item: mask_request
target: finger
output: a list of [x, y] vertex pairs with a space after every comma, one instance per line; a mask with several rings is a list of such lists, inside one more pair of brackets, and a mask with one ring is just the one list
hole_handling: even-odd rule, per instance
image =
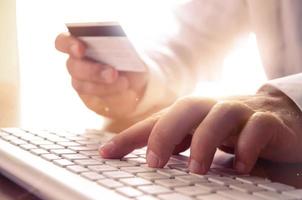
[[191, 143], [192, 135], [187, 135], [180, 144], [176, 145], [173, 151], [173, 155], [176, 155], [182, 152], [183, 152], [189, 148]]
[[66, 63], [68, 71], [73, 78], [83, 81], [90, 81], [98, 83], [105, 83], [109, 84], [114, 82], [117, 80], [118, 76], [118, 71], [111, 67], [110, 66], [99, 63], [85, 59], [77, 59], [70, 57], [67, 61], [67, 63]]
[[252, 169], [256, 162], [260, 154], [267, 146], [271, 141], [273, 139], [274, 135], [281, 131], [287, 131], [285, 127], [282, 122], [273, 115], [266, 113], [258, 112], [253, 114], [248, 121], [239, 136], [238, 142], [236, 148], [236, 155], [235, 168], [241, 173], [249, 173]]
[[199, 100], [191, 98], [187, 98], [180, 101], [173, 105], [169, 111], [159, 119], [151, 133], [148, 141], [147, 158], [147, 162], [150, 167], [163, 167], [167, 162], [169, 158], [172, 154], [175, 147], [182, 142], [186, 135], [188, 135], [193, 128], [195, 128], [206, 115], [210, 109], [215, 103], [213, 100], [205, 99]]
[[72, 85], [73, 87], [79, 94], [84, 95], [91, 95], [95, 96], [102, 97], [110, 95], [113, 95], [117, 93], [122, 92], [128, 89], [129, 85], [128, 81], [126, 77], [120, 76], [114, 83], [110, 84], [99, 83], [86, 81], [81, 81], [73, 78], [72, 81]]
[[100, 148], [100, 155], [104, 158], [121, 158], [134, 150], [134, 149], [143, 147], [147, 144], [148, 138], [150, 134], [152, 129], [158, 118], [156, 117], [151, 117], [138, 123], [125, 130], [116, 136], [110, 141]]
[[208, 115], [198, 127], [194, 133], [191, 145], [190, 155], [190, 159], [189, 168], [191, 172], [203, 174], [207, 172], [212, 162], [217, 147], [218, 147], [230, 136], [237, 134], [253, 112], [251, 109], [243, 104], [236, 102], [223, 102], [215, 105], [211, 110]]
[[78, 39], [74, 37], [67, 33], [63, 33], [59, 35], [58, 35], [55, 41], [55, 45], [56, 49], [60, 51], [65, 53], [70, 54], [70, 56], [77, 58], [83, 58], [85, 55], [85, 48], [86, 50], [85, 44]]

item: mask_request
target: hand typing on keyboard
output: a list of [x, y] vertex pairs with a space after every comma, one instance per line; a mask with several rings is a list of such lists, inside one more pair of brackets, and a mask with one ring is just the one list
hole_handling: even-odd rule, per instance
[[253, 167], [258, 158], [262, 158], [280, 162], [302, 162], [302, 136], [301, 132], [302, 124], [302, 115], [300, 109], [289, 98], [279, 91], [273, 91], [267, 92], [263, 90], [256, 95], [235, 97], [222, 101], [217, 101], [210, 99], [193, 97], [181, 99], [170, 107], [132, 126], [118, 135], [100, 149], [100, 154], [105, 158], [120, 158], [137, 148], [147, 145], [147, 162], [150, 167], [160, 168], [164, 166], [172, 154], [181, 152], [190, 147], [190, 153], [189, 168], [191, 172], [205, 174], [209, 169], [217, 147], [226, 152], [235, 153], [235, 159], [234, 166], [240, 173], [248, 173]]

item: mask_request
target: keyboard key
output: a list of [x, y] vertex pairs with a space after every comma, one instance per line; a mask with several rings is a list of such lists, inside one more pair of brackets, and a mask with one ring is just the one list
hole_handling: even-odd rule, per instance
[[250, 176], [243, 176], [241, 177], [236, 177], [236, 179], [242, 182], [248, 183], [251, 184], [255, 184], [264, 183], [271, 182], [267, 179], [261, 178], [262, 177]]
[[215, 177], [207, 179], [212, 182], [213, 182], [223, 185], [234, 185], [243, 183], [238, 180], [227, 177]]
[[106, 177], [102, 175], [95, 172], [85, 172], [80, 174], [82, 175], [82, 176], [90, 180], [95, 181], [100, 180], [98, 179], [103, 179]]
[[167, 193], [171, 192], [171, 190], [162, 186], [154, 185], [148, 185], [146, 186], [142, 186], [138, 187], [138, 189], [144, 192], [149, 194], [156, 195], [160, 194]]
[[49, 152], [44, 149], [37, 148], [35, 149], [30, 149], [30, 153], [31, 152], [37, 155], [45, 154], [49, 154]]
[[271, 191], [259, 191], [261, 192], [257, 192], [253, 193], [255, 196], [259, 198], [260, 197], [267, 200], [293, 200], [294, 198], [295, 197], [286, 196], [288, 195], [278, 193]]
[[214, 193], [216, 194], [211, 194], [207, 195], [197, 196], [197, 199], [200, 200], [230, 200], [232, 199], [224, 196], [221, 196], [221, 195]]
[[130, 198], [138, 197], [139, 196], [143, 194], [142, 192], [138, 190], [131, 187], [123, 187], [116, 189], [116, 191]]
[[208, 190], [212, 192], [215, 192], [221, 190], [226, 190], [229, 188], [226, 186], [222, 185], [212, 182], [204, 182], [202, 183], [197, 183], [196, 185], [201, 187], [202, 188], [206, 190]]
[[45, 159], [50, 161], [60, 159], [62, 158], [54, 154], [42, 154], [41, 157]]
[[176, 192], [167, 194], [159, 195], [159, 198], [163, 200], [174, 200], [178, 199], [185, 200], [193, 200], [193, 198], [186, 196], [182, 195], [184, 194], [174, 193]]
[[51, 151], [52, 153], [60, 155], [65, 154], [74, 154], [77, 152], [67, 149], [52, 149]]
[[168, 162], [168, 167], [172, 169], [176, 169], [184, 172], [189, 172], [189, 170], [187, 164], [169, 164]]
[[75, 151], [89, 151], [94, 150], [94, 151], [98, 149], [99, 148], [97, 148], [93, 146], [72, 146], [68, 147], [68, 148]]
[[78, 160], [74, 160], [75, 163], [83, 166], [96, 165], [98, 165], [103, 164], [98, 161], [93, 159], [80, 159]]
[[122, 187], [123, 185], [123, 184], [115, 180], [111, 179], [101, 179], [97, 181], [98, 183], [105, 187], [113, 189], [114, 188]]
[[139, 173], [136, 175], [145, 179], [153, 181], [154, 180], [162, 179], [166, 179], [170, 177], [162, 174], [160, 174], [156, 172], [150, 172], [148, 173]]
[[243, 183], [242, 184], [230, 185], [230, 188], [241, 191], [242, 192], [250, 193], [260, 191], [265, 189], [260, 187], [259, 187], [253, 184]]
[[149, 195], [142, 195], [144, 196], [140, 196], [135, 199], [139, 200], [159, 200], [159, 199], [153, 196]]
[[270, 182], [268, 183], [262, 183], [258, 185], [260, 187], [271, 191], [280, 192], [290, 190], [296, 189], [294, 187], [280, 183], [274, 182]]
[[189, 184], [193, 184], [205, 182], [208, 182], [206, 178], [205, 180], [205, 178], [192, 175], [186, 175], [182, 176], [177, 176], [176, 179], [180, 180]]
[[298, 189], [294, 190], [285, 191], [281, 194], [283, 194], [293, 197], [297, 198], [301, 198], [302, 196], [302, 189]]
[[138, 177], [134, 177], [132, 178], [128, 178], [120, 179], [121, 182], [127, 185], [134, 186], [138, 186], [151, 184], [153, 183], [149, 181]]
[[80, 173], [90, 171], [86, 168], [78, 165], [69, 165], [71, 166], [67, 166], [66, 168], [71, 171], [75, 173]]
[[183, 194], [191, 196], [195, 196], [200, 195], [208, 194], [212, 193], [208, 190], [205, 190], [205, 189], [199, 186], [188, 186], [186, 187], [179, 187], [175, 188], [175, 192], [176, 191]]
[[185, 182], [181, 181], [177, 179], [159, 179], [161, 180], [156, 180], [155, 183], [161, 185], [165, 187], [171, 188], [183, 186], [189, 186], [189, 184]]
[[65, 167], [69, 165], [74, 165], [74, 163], [68, 160], [64, 159], [61, 159], [57, 160], [53, 160], [54, 163], [60, 166]]
[[120, 171], [111, 171], [107, 172], [104, 172], [103, 175], [110, 178], [117, 179], [124, 178], [133, 177], [133, 175], [129, 173]]
[[80, 153], [87, 156], [99, 156], [99, 152], [97, 151], [82, 151], [78, 152]]
[[121, 167], [120, 170], [135, 174], [138, 173], [149, 172], [153, 172], [156, 170], [153, 168], [144, 167], [138, 166], [134, 166], [136, 167]]
[[20, 145], [20, 147], [26, 150], [34, 149], [38, 149], [36, 148], [38, 147], [32, 144], [26, 144], [24, 145]]
[[11, 140], [10, 142], [15, 145], [20, 146], [18, 145], [23, 145], [28, 144], [26, 141], [19, 139], [14, 139], [16, 140]]
[[219, 193], [220, 195], [225, 196], [234, 200], [243, 200], [241, 199], [248, 200], [262, 200], [258, 198], [260, 197], [258, 197], [250, 194], [235, 190], [226, 190], [222, 191], [218, 191], [218, 195]]
[[163, 168], [165, 169], [161, 169], [157, 170], [158, 173], [171, 177], [171, 178], [176, 176], [180, 176], [187, 175], [187, 173], [183, 172], [173, 169]]
[[144, 164], [146, 164], [146, 159], [144, 158], [138, 157], [140, 158], [125, 158], [125, 160], [133, 162], [139, 165]]
[[86, 156], [81, 154], [63, 154], [62, 157], [67, 159], [74, 160], [84, 159], [88, 159], [90, 158]]
[[100, 172], [101, 174], [101, 172], [112, 171], [117, 171], [118, 169], [114, 167], [107, 165], [91, 165], [93, 166], [88, 166], [88, 168], [96, 172]]
[[52, 144], [48, 145], [39, 145], [40, 147], [47, 150], [56, 149], [64, 149], [64, 147], [60, 145]]
[[40, 140], [29, 140], [30, 143], [37, 145], [51, 145], [55, 143], [42, 139], [38, 139]]
[[136, 164], [134, 163], [124, 161], [116, 159], [115, 160], [113, 159], [111, 160], [109, 160], [105, 161], [105, 163], [111, 166], [119, 168], [122, 167], [127, 167], [136, 166]]
[[58, 142], [58, 144], [64, 146], [64, 147], [68, 147], [79, 146], [80, 144], [76, 142], [69, 141], [67, 142]]

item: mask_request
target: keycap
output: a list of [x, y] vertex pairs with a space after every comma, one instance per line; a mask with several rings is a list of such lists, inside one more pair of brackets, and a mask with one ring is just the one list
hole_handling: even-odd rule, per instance
[[120, 167], [127, 167], [136, 166], [137, 164], [129, 162], [118, 160], [108, 160], [106, 161], [105, 162], [105, 163], [111, 166], [119, 168]]
[[107, 187], [108, 188], [115, 188], [122, 187], [123, 185], [123, 184], [119, 182], [112, 179], [101, 179], [97, 181], [97, 182], [103, 186]]
[[228, 197], [234, 200], [243, 200], [241, 199], [248, 200], [262, 200], [258, 198], [260, 197], [258, 197], [250, 194], [235, 190], [225, 190], [221, 191], [218, 191], [218, 195], [219, 193], [220, 195]]
[[259, 187], [253, 184], [243, 183], [241, 184], [230, 185], [230, 188], [241, 191], [242, 192], [250, 193], [260, 191], [265, 189], [260, 187]]
[[224, 196], [222, 196], [220, 195], [215, 193], [215, 194], [204, 195], [198, 196], [197, 197], [198, 200], [230, 200], [232, 199]]
[[58, 144], [64, 146], [64, 147], [68, 147], [79, 146], [80, 144], [76, 142], [69, 141], [67, 142], [58, 142]]
[[152, 180], [151, 181], [159, 179], [165, 179], [169, 178], [168, 176], [161, 174], [160, 174], [156, 172], [151, 172], [147, 173], [138, 173], [137, 176], [144, 178], [148, 180]]
[[187, 183], [192, 184], [200, 183], [204, 182], [208, 182], [206, 178], [205, 180], [205, 178], [192, 175], [185, 175], [183, 176], [177, 176], [176, 179], [180, 180]]
[[66, 167], [67, 169], [75, 173], [79, 173], [86, 172], [89, 170], [87, 168], [77, 165], [70, 165]]
[[78, 152], [80, 153], [87, 156], [97, 156], [98, 155], [99, 157], [99, 152], [97, 151], [82, 151]]
[[62, 158], [54, 154], [42, 154], [41, 157], [46, 159], [47, 160], [52, 161], [53, 160], [60, 159]]
[[160, 200], [158, 198], [150, 195], [142, 195], [144, 196], [140, 196], [135, 199], [139, 200]]
[[31, 152], [37, 155], [45, 154], [49, 154], [49, 152], [44, 149], [37, 148], [35, 149], [30, 149], [30, 153]]
[[138, 189], [146, 193], [154, 195], [159, 194], [161, 194], [171, 192], [171, 190], [162, 186], [154, 185], [148, 185], [146, 186], [142, 186], [138, 187]]
[[74, 160], [75, 163], [81, 165], [85, 166], [92, 165], [98, 165], [103, 164], [98, 161], [93, 159], [80, 159], [78, 160]]
[[35, 149], [38, 147], [32, 144], [26, 144], [24, 145], [20, 145], [20, 147], [26, 150]]
[[63, 154], [62, 157], [68, 159], [73, 160], [84, 159], [88, 159], [90, 158], [86, 156], [81, 154]]
[[108, 172], [104, 172], [103, 175], [111, 178], [116, 179], [124, 178], [133, 177], [133, 174], [127, 173], [128, 172], [116, 171], [110, 171]]
[[290, 196], [284, 194], [278, 193], [271, 191], [261, 191], [253, 193], [255, 196], [259, 198], [260, 197], [267, 200], [291, 200], [295, 199], [294, 197], [290, 197]]
[[131, 187], [123, 187], [116, 189], [116, 191], [130, 198], [138, 197], [139, 196], [143, 194], [142, 192], [138, 190]]
[[140, 165], [141, 164], [146, 164], [146, 159], [139, 157], [135, 158], [125, 158], [125, 160], [130, 161], [136, 163]]
[[291, 190], [282, 192], [282, 194], [283, 194], [293, 197], [297, 198], [301, 198], [302, 196], [302, 189], [298, 189], [294, 190]]
[[89, 140], [85, 139], [87, 140], [81, 140], [77, 141], [78, 143], [83, 145], [94, 144], [98, 144], [100, 143], [94, 140]]
[[267, 183], [262, 183], [258, 185], [260, 187], [271, 191], [280, 192], [289, 190], [293, 190], [294, 188], [294, 187], [280, 183], [274, 182], [271, 182]]
[[90, 180], [95, 181], [100, 179], [104, 179], [106, 177], [102, 175], [95, 172], [85, 172], [80, 174], [82, 175], [82, 176]]
[[52, 144], [48, 145], [50, 144], [46, 145], [39, 145], [40, 147], [47, 150], [56, 149], [64, 149], [64, 147], [60, 145]]
[[19, 146], [20, 145], [29, 144], [25, 141], [20, 139], [14, 139], [16, 140], [11, 140], [10, 142], [15, 145]]
[[252, 184], [266, 183], [271, 181], [267, 180], [269, 179], [260, 178], [262, 177], [250, 176], [244, 176], [240, 177], [236, 177], [237, 180], [247, 183]]
[[121, 167], [120, 170], [135, 174], [137, 173], [148, 172], [153, 172], [156, 170], [153, 168], [144, 167], [138, 166], [134, 166], [136, 167]]
[[113, 171], [117, 171], [118, 169], [114, 167], [107, 165], [90, 165], [92, 166], [88, 166], [88, 168], [96, 172], [100, 172]]
[[177, 179], [162, 179], [158, 180], [155, 180], [155, 183], [161, 185], [165, 187], [171, 188], [183, 186], [189, 186], [189, 184], [185, 182], [181, 181]]
[[74, 163], [68, 160], [64, 159], [61, 159], [57, 160], [53, 160], [54, 163], [60, 166], [64, 167], [70, 165], [74, 165]]
[[167, 166], [172, 169], [176, 169], [184, 172], [189, 172], [189, 170], [187, 164], [169, 164], [169, 162]]
[[49, 151], [52, 152], [52, 153], [60, 155], [65, 154], [74, 154], [77, 152], [67, 149], [53, 149]]
[[29, 140], [30, 143], [37, 145], [50, 145], [55, 144], [53, 142], [41, 139], [37, 140]]
[[200, 195], [208, 194], [212, 193], [210, 191], [203, 188], [199, 186], [188, 186], [184, 187], [179, 187], [175, 188], [175, 192], [176, 191], [183, 194], [191, 196], [195, 196]]
[[167, 194], [159, 195], [159, 198], [163, 200], [174, 200], [178, 199], [185, 200], [193, 200], [193, 198], [191, 197], [186, 196], [182, 194], [176, 193], [171, 193]]
[[158, 173], [171, 177], [180, 176], [187, 175], [187, 173], [179, 171], [179, 170], [164, 168], [166, 169], [161, 169], [157, 170]]
[[89, 151], [94, 150], [94, 151], [98, 149], [99, 148], [97, 148], [93, 146], [69, 146], [68, 148], [75, 151]]
[[215, 192], [219, 190], [226, 190], [229, 188], [226, 186], [222, 185], [212, 182], [203, 182], [201, 183], [197, 183], [196, 185], [201, 187], [202, 188], [206, 190], [208, 190], [212, 192]]
[[121, 182], [127, 185], [134, 186], [138, 186], [151, 184], [153, 183], [149, 181], [138, 177], [135, 177], [131, 178], [126, 178], [120, 179], [120, 183]]
[[239, 184], [243, 183], [238, 180], [227, 177], [212, 177], [208, 179], [209, 181], [217, 183], [223, 185], [231, 185]]

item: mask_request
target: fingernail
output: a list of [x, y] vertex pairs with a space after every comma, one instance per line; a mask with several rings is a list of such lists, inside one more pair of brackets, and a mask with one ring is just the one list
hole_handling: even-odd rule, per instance
[[149, 166], [149, 167], [156, 168], [159, 166], [159, 158], [153, 151], [149, 150], [147, 156], [147, 162]]
[[100, 155], [103, 157], [109, 157], [112, 153], [114, 151], [115, 145], [113, 141], [109, 141], [109, 142], [105, 144], [99, 148]]
[[110, 69], [106, 69], [102, 71], [101, 72], [101, 77], [106, 83], [110, 83], [114, 82], [115, 74], [114, 75], [114, 70], [113, 70], [109, 68]]
[[238, 172], [242, 173], [246, 173], [246, 166], [243, 162], [237, 161], [235, 167]]
[[191, 159], [189, 163], [189, 168], [190, 172], [200, 174], [204, 174], [206, 171], [204, 165], [200, 163], [193, 159]]
[[72, 46], [71, 44], [70, 51], [71, 49], [71, 54], [75, 56], [79, 55], [78, 54], [78, 45], [77, 44], [73, 44]]

